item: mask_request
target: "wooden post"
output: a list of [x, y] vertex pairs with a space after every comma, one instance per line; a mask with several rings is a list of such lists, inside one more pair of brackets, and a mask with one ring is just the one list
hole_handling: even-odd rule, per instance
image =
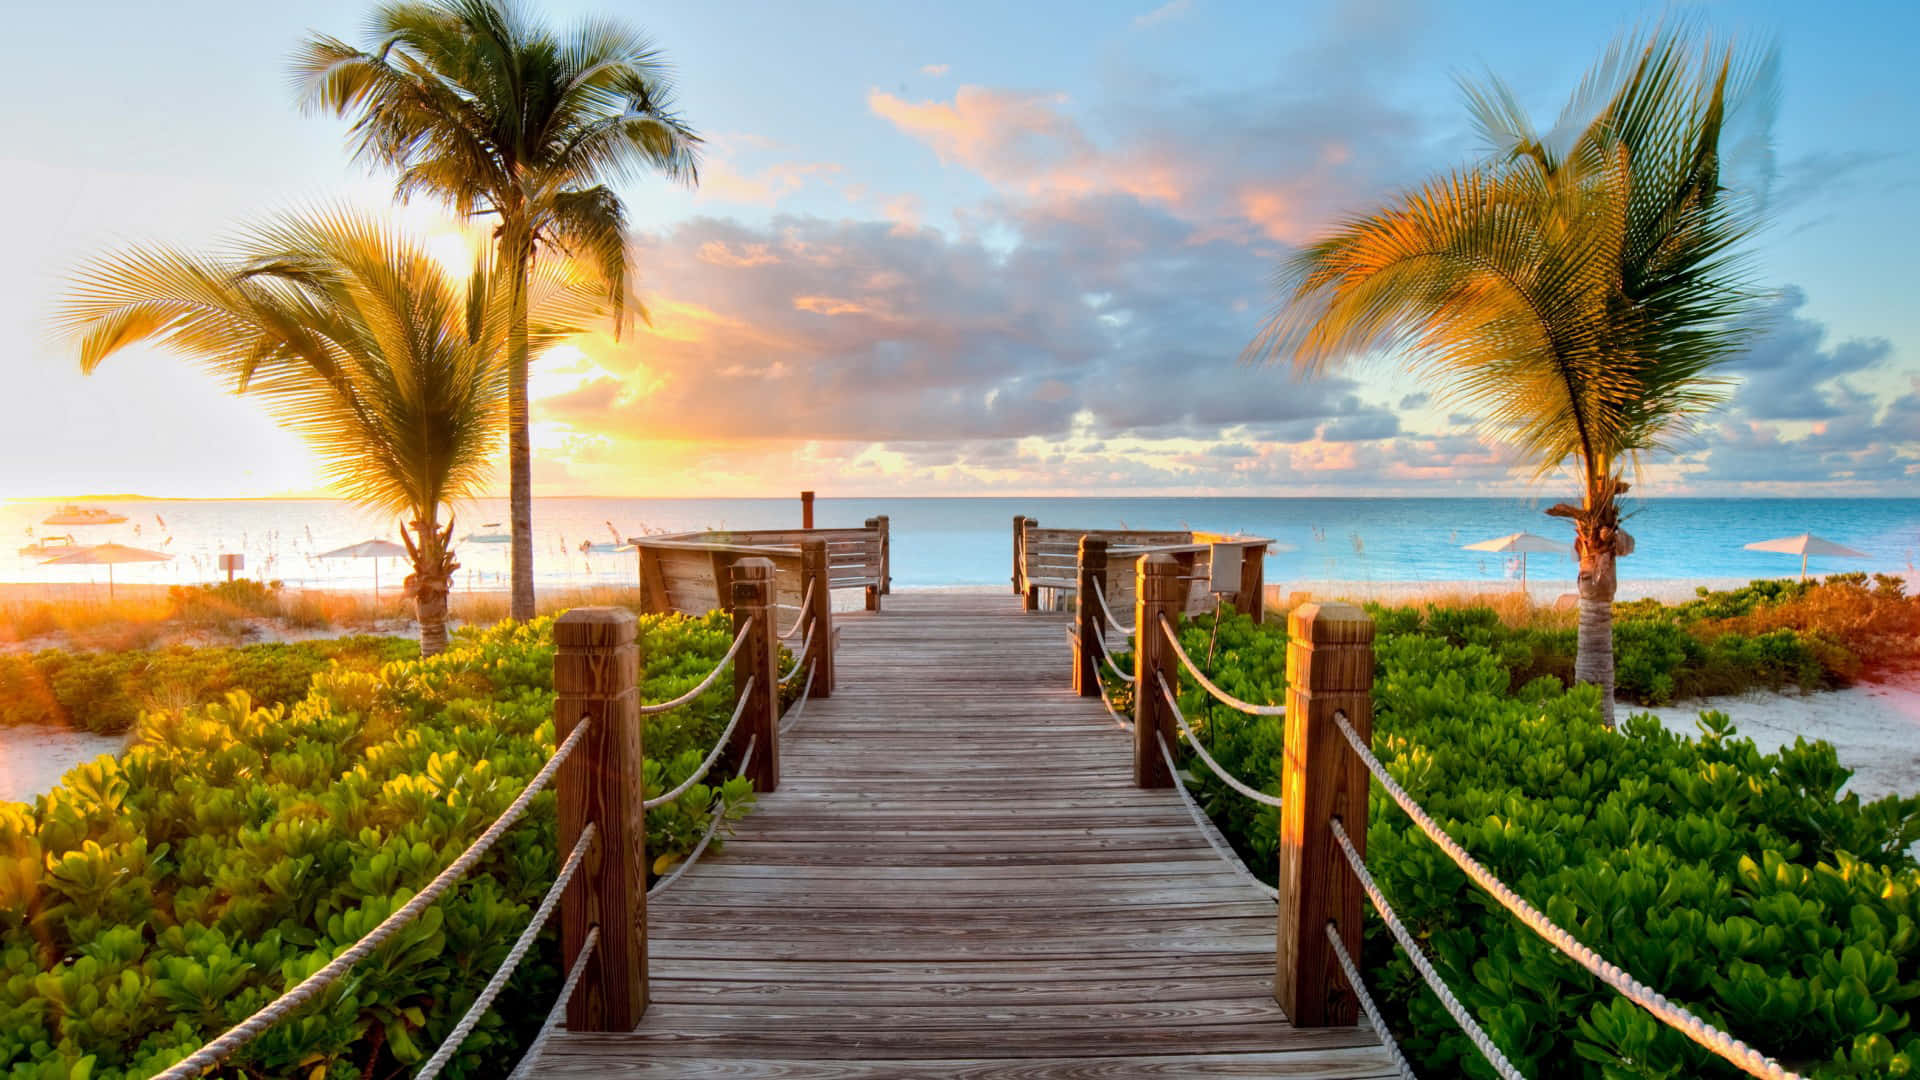
[[1178, 688], [1178, 662], [1158, 625], [1163, 615], [1177, 626], [1183, 612], [1190, 583], [1182, 579], [1181, 562], [1168, 554], [1152, 554], [1137, 559], [1135, 613], [1135, 684], [1134, 779], [1136, 786], [1147, 788], [1171, 787], [1176, 781], [1166, 765], [1156, 735], [1165, 737], [1169, 749], [1178, 744], [1179, 734], [1155, 673], [1161, 673], [1170, 688]]
[[1362, 740], [1370, 741], [1374, 627], [1367, 613], [1353, 605], [1307, 603], [1290, 612], [1280, 834], [1275, 997], [1295, 1027], [1354, 1025], [1359, 1008], [1325, 936], [1327, 923], [1335, 923], [1350, 955], [1360, 955], [1363, 893], [1330, 831], [1329, 820], [1338, 817], [1361, 855], [1365, 850], [1370, 773], [1334, 724], [1335, 713], [1344, 713]]
[[1077, 610], [1073, 686], [1080, 697], [1095, 697], [1100, 695], [1099, 647], [1095, 633], [1104, 633], [1108, 629], [1103, 610], [1096, 594], [1105, 588], [1107, 572], [1107, 544], [1105, 540], [1083, 535], [1079, 543], [1076, 596]]
[[875, 612], [880, 611], [881, 584], [884, 580], [884, 550], [881, 518], [873, 517], [864, 520], [864, 527], [875, 534], [873, 538], [872, 567], [875, 583], [865, 587], [865, 610]]
[[802, 491], [800, 495], [802, 506], [802, 528], [811, 531], [814, 527], [814, 509], [815, 491]]
[[671, 611], [671, 604], [659, 558], [659, 552], [637, 544], [636, 549], [639, 565], [642, 610], [650, 615]]
[[746, 776], [752, 781], [757, 794], [777, 791], [780, 772], [777, 736], [779, 685], [778, 633], [772, 606], [774, 566], [766, 557], [744, 557], [733, 563], [730, 600], [733, 631], [737, 635], [750, 618], [753, 622], [749, 640], [743, 645], [734, 662], [734, 701], [737, 706], [751, 679], [750, 697], [730, 742], [730, 757], [737, 762], [751, 740], [755, 748]]
[[1025, 531], [1029, 520], [1023, 515], [1013, 515], [1013, 557], [1012, 590], [1015, 595], [1024, 594], [1024, 549]]
[[881, 560], [880, 565], [880, 595], [891, 595], [890, 527], [890, 515], [879, 515], [877, 519], [880, 535]]
[[561, 855], [571, 852], [589, 821], [598, 835], [561, 904], [563, 964], [569, 968], [579, 955], [589, 930], [599, 927], [599, 942], [567, 1011], [567, 1026], [575, 1031], [628, 1032], [637, 1026], [648, 1004], [645, 825], [643, 802], [643, 720], [638, 711], [637, 616], [621, 607], [582, 607], [566, 612], [554, 624], [555, 745], [565, 741], [580, 722], [590, 723], [589, 729], [557, 774], [557, 821]]
[[1267, 550], [1267, 544], [1242, 546], [1238, 586], [1234, 605], [1237, 611], [1248, 615], [1256, 625], [1264, 621], [1264, 562]]
[[815, 637], [810, 661], [815, 667], [809, 697], [822, 698], [831, 696], [834, 680], [834, 643], [829, 582], [829, 561], [825, 540], [815, 539], [802, 542], [802, 595], [811, 590], [810, 608], [800, 616], [811, 621], [810, 630], [802, 633], [802, 641], [809, 632]]

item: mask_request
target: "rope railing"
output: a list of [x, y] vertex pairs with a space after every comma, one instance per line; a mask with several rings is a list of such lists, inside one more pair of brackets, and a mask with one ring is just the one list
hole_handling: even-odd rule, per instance
[[1175, 655], [1191, 676], [1216, 699], [1232, 708], [1250, 715], [1263, 716], [1285, 716], [1285, 705], [1258, 705], [1244, 701], [1226, 692], [1210, 680], [1196, 665], [1181, 645], [1174, 627], [1163, 615], [1160, 620], [1160, 626]]
[[793, 665], [789, 671], [779, 677], [779, 684], [783, 686], [792, 682], [799, 674], [803, 666], [807, 666], [807, 659], [811, 651], [815, 637], [814, 628], [811, 624], [800, 648], [794, 655]]
[[1117, 677], [1129, 684], [1136, 682], [1136, 676], [1121, 670], [1113, 661], [1111, 651], [1108, 647], [1098, 623], [1094, 623], [1093, 628], [1095, 641], [1103, 664]]
[[597, 832], [596, 825], [590, 821], [582, 831], [575, 845], [527, 926], [516, 940], [502, 964], [435, 1053], [415, 1075], [414, 1080], [433, 1080], [453, 1058], [479, 1021], [491, 1010], [494, 1001], [550, 919], [560, 899], [585, 858]]
[[1120, 622], [1113, 613], [1106, 597], [1104, 589], [1094, 589], [1093, 592], [1105, 616], [1107, 623], [1113, 626], [1122, 633], [1131, 634], [1136, 632], [1135, 627], [1127, 626]]
[[1397, 1075], [1404, 1080], [1418, 1080], [1410, 1065], [1400, 1050], [1385, 1021], [1360, 975], [1357, 964], [1348, 952], [1338, 932], [1337, 924], [1330, 921], [1325, 926], [1327, 939], [1338, 963], [1362, 1010], [1368, 1018], [1394, 1065]]
[[1178, 767], [1163, 734], [1156, 732], [1156, 740], [1178, 795], [1211, 849], [1247, 883], [1271, 900], [1278, 900], [1278, 890], [1261, 881], [1253, 874], [1225, 840], [1181, 780]]
[[809, 577], [808, 582], [798, 609], [799, 613], [796, 617], [794, 624], [785, 631], [779, 631], [777, 635], [782, 640], [788, 639], [798, 633], [803, 623], [807, 623], [817, 578]]
[[[1527, 1080], [1512, 1064], [1446, 984], [1411, 934], [1400, 921], [1367, 869], [1338, 817], [1329, 822], [1330, 828], [1348, 863], [1376, 911], [1433, 993], [1497, 1074], [1505, 1080]], [[1337, 927], [1328, 924], [1334, 940], [1338, 940]], [[1350, 977], [1350, 985], [1360, 985]]]
[[550, 1037], [557, 1028], [596, 948], [600, 928], [596, 925], [589, 929], [583, 941], [580, 953], [569, 971], [555, 1002], [542, 1026], [509, 1076], [508, 1080], [526, 1080]]
[[1164, 698], [1187, 741], [1196, 754], [1219, 779], [1241, 795], [1263, 805], [1278, 807], [1282, 805], [1282, 800], [1278, 797], [1261, 792], [1233, 776], [1216, 761], [1199, 741], [1180, 708], [1175, 694], [1160, 671], [1155, 670], [1154, 674]]
[[1115, 724], [1122, 729], [1130, 732], [1134, 730], [1134, 721], [1116, 709], [1105, 687], [1104, 681], [1096, 679], [1095, 683], [1099, 693], [1100, 700]]
[[777, 733], [783, 737], [795, 726], [799, 723], [807, 703], [811, 698], [811, 688], [819, 666], [815, 664], [808, 667], [808, 676], [794, 704], [787, 709], [780, 722]]
[[698, 768], [675, 788], [657, 797], [643, 800], [642, 810], [650, 810], [674, 801], [703, 779], [728, 745], [731, 736], [752, 697], [754, 679], [750, 676], [738, 693], [739, 698], [731, 718], [710, 752]]
[[1699, 1045], [1749, 1074], [1767, 1080], [1802, 1080], [1799, 1076], [1726, 1032], [1712, 1026], [1600, 956], [1521, 897], [1472, 857], [1396, 782], [1342, 713], [1335, 713], [1334, 724], [1385, 791], [1415, 823], [1465, 874], [1536, 934], [1605, 983]]
[[583, 719], [497, 820], [461, 854], [416, 895], [326, 965], [184, 1059], [155, 1075], [154, 1080], [186, 1080], [221, 1062], [270, 1027], [312, 999], [432, 905], [444, 893], [460, 880], [525, 812], [535, 795], [544, 790], [560, 767], [582, 742], [591, 722]]
[[[671, 873], [646, 890], [650, 899], [670, 886], [699, 860], [708, 847], [724, 819], [723, 806], [724, 800], [717, 794], [710, 806], [710, 819], [707, 828], [693, 850], [674, 869]], [[750, 739], [735, 773], [735, 778], [743, 776], [753, 756], [758, 735]]]
[[641, 715], [653, 715], [682, 706], [694, 700], [712, 686], [733, 660], [753, 629], [753, 620], [750, 616], [740, 627], [731, 646], [712, 671], [696, 686], [674, 699], [654, 704], [641, 704], [638, 709]]

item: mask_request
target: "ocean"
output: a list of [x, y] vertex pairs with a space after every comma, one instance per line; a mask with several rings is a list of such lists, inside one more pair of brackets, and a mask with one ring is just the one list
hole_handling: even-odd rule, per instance
[[[1523, 530], [1570, 544], [1571, 526], [1542, 514], [1547, 501], [1506, 498], [990, 498], [819, 499], [815, 522], [822, 527], [857, 526], [869, 516], [890, 515], [895, 587], [1008, 585], [1011, 569], [1011, 518], [1023, 513], [1048, 527], [1198, 529], [1268, 536], [1278, 543], [1267, 564], [1267, 581], [1499, 581], [1517, 577], [1517, 562], [1505, 556], [1460, 550], [1463, 545]], [[58, 505], [37, 500], [0, 504], [0, 537], [13, 538], [0, 553], [0, 580], [20, 582], [106, 582], [103, 566], [51, 567], [13, 550], [43, 536], [72, 534], [79, 543], [115, 542], [168, 553], [170, 561], [116, 566], [115, 582], [173, 584], [219, 580], [219, 554], [244, 554], [245, 575], [305, 587], [362, 589], [398, 585], [407, 573], [402, 559], [319, 559], [320, 553], [375, 537], [399, 539], [391, 523], [332, 500], [102, 500], [86, 503], [128, 516], [125, 524], [53, 527], [42, 522]], [[1914, 577], [1920, 558], [1920, 499], [1674, 499], [1636, 500], [1626, 527], [1637, 539], [1637, 552], [1620, 564], [1622, 581], [1793, 576], [1800, 571], [1797, 557], [1742, 550], [1747, 542], [1810, 532], [1867, 553], [1867, 560], [1814, 559], [1813, 573], [1862, 570]], [[579, 549], [646, 532], [798, 527], [799, 499], [727, 499], [542, 498], [535, 504], [536, 580], [547, 587], [627, 583], [637, 574], [631, 553]], [[505, 500], [481, 500], [455, 509], [458, 587], [495, 590], [506, 585], [508, 544], [459, 540], [473, 533], [504, 533]], [[1533, 555], [1527, 570], [1535, 582], [1573, 578], [1570, 555]]]

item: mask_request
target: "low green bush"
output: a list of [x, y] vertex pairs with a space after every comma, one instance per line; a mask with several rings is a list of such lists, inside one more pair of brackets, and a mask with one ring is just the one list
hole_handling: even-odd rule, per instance
[[[332, 669], [313, 675], [309, 693], [287, 705], [262, 706], [240, 691], [219, 702], [147, 714], [128, 753], [80, 766], [32, 805], [0, 802], [0, 1075], [10, 1080], [142, 1077], [178, 1059], [314, 971], [416, 892], [496, 819], [554, 751], [551, 620], [460, 633], [444, 656], [392, 663], [376, 672]], [[213, 1075], [331, 1080], [405, 1075], [445, 1037], [498, 965], [558, 870], [554, 793], [547, 790], [460, 886], [306, 1009], [274, 1026]], [[501, 1001], [527, 1004], [491, 1011], [467, 1040], [446, 1076], [503, 1076], [559, 987], [552, 930], [509, 983]], [[689, 689], [723, 654], [732, 637], [725, 617], [643, 616], [642, 698], [659, 701]], [[689, 776], [732, 712], [730, 673], [685, 708], [647, 718], [645, 792], [654, 796]], [[707, 824], [713, 803], [731, 820], [752, 803], [748, 781], [703, 785], [647, 815], [647, 850], [665, 865], [685, 855]]]
[[352, 671], [373, 671], [390, 662], [418, 657], [418, 643], [402, 638], [357, 636], [345, 638], [229, 647], [186, 647], [118, 652], [46, 650], [30, 655], [0, 655], [0, 726], [24, 724], [65, 725], [110, 735], [131, 729], [141, 711], [216, 700], [233, 691], [245, 691], [257, 705], [289, 703], [304, 695], [313, 676], [335, 666]]
[[[1920, 1076], [1920, 872], [1907, 849], [1920, 835], [1920, 797], [1867, 802], [1840, 792], [1849, 775], [1828, 743], [1801, 740], [1773, 755], [1760, 752], [1719, 713], [1703, 713], [1697, 737], [1675, 735], [1643, 715], [1610, 732], [1600, 723], [1596, 691], [1536, 678], [1514, 692], [1509, 658], [1484, 643], [1456, 641], [1486, 630], [1478, 615], [1447, 622], [1443, 634], [1399, 611], [1377, 622], [1374, 749], [1399, 781], [1460, 841], [1503, 880], [1591, 947], [1692, 1011], [1810, 1076]], [[1452, 988], [1524, 1073], [1545, 1078], [1720, 1077], [1740, 1074], [1561, 957], [1474, 886], [1376, 787], [1369, 806], [1368, 867]], [[1364, 967], [1392, 1028], [1424, 1076], [1493, 1076], [1371, 914]], [[1184, 624], [1181, 641], [1198, 663], [1217, 640], [1210, 677], [1252, 702], [1283, 700], [1285, 628], [1228, 614], [1216, 631], [1206, 616]], [[1277, 795], [1282, 757], [1281, 721], [1206, 706], [1201, 690], [1187, 686], [1180, 703], [1214, 756], [1244, 782]], [[1276, 869], [1276, 813], [1232, 794], [1196, 760], [1182, 770], [1186, 782], [1251, 866], [1271, 883]], [[1739, 645], [1741, 663], [1791, 676], [1800, 660], [1791, 646], [1752, 639]], [[1673, 639], [1652, 637], [1648, 650], [1669, 650]]]

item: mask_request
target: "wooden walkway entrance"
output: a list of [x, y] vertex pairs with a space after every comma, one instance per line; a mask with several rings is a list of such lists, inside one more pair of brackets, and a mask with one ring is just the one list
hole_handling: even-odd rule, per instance
[[762, 798], [733, 839], [648, 905], [653, 1004], [634, 1033], [557, 1033], [532, 1072], [535, 1077], [1023, 1078], [1170, 1076], [1369, 1078], [1395, 1074], [1368, 1026], [1294, 1029], [1273, 1001], [1275, 910], [1211, 852], [1173, 792], [1133, 786], [1129, 737], [1113, 727], [1099, 702], [1068, 690], [1064, 618], [1022, 613], [1016, 596], [902, 593], [888, 598], [884, 616], [845, 618], [834, 697], [814, 701], [783, 747], [781, 788]]

